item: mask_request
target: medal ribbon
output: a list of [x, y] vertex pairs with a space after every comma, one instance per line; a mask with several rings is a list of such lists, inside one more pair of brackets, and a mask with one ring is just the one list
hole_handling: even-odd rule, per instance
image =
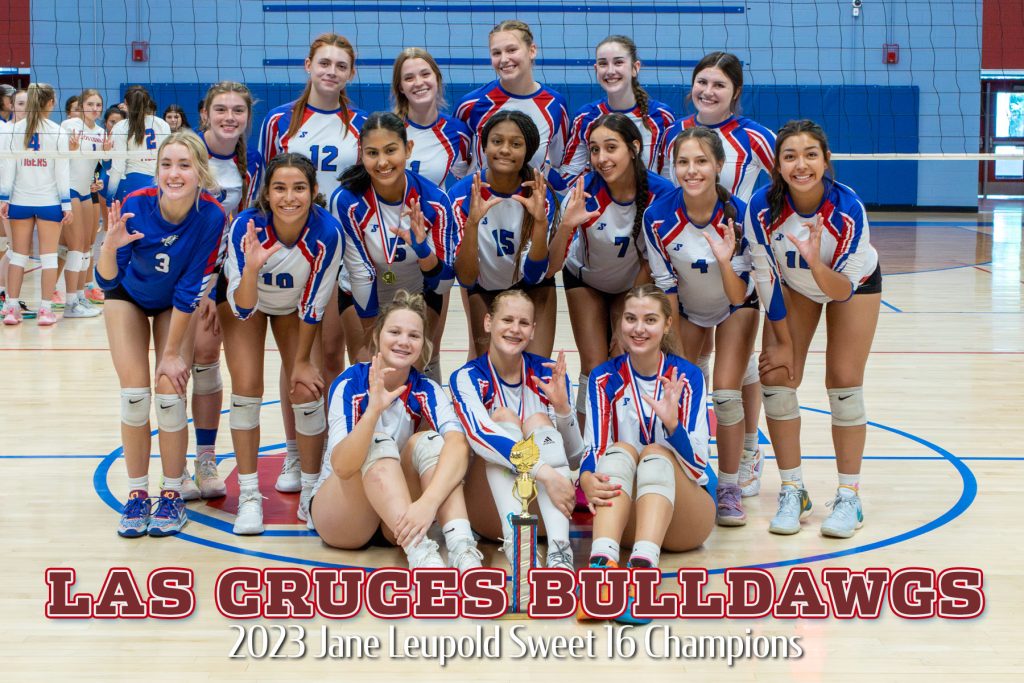
[[[504, 394], [503, 384], [501, 379], [490, 360], [489, 355], [487, 360], [492, 383], [494, 387], [494, 396], [500, 407], [509, 407], [509, 403]], [[522, 388], [518, 413], [520, 422], [525, 421], [525, 406], [527, 373], [526, 371], [525, 356], [522, 357], [521, 380], [520, 384]]]
[[[638, 376], [633, 367], [627, 354], [626, 362], [630, 375], [629, 387], [636, 407], [642, 439], [645, 446], [654, 442], [654, 423], [657, 417], [653, 410], [650, 418], [646, 415], [644, 407], [645, 402], [641, 398]], [[663, 384], [657, 379], [664, 376], [667, 362], [666, 355], [662, 351], [660, 354], [659, 369], [655, 377], [655, 387], [654, 400], [659, 401], [663, 390]]]
[[[389, 270], [392, 263], [394, 262], [398, 247], [403, 240], [400, 235], [395, 235], [393, 243], [391, 244], [388, 236], [390, 232], [389, 228], [385, 224], [383, 215], [379, 207], [379, 202], [376, 191], [370, 186], [370, 202], [374, 213], [378, 221], [381, 244], [385, 260]], [[405, 195], [403, 195], [403, 200], [399, 210], [401, 216], [401, 211], [405, 204]], [[400, 217], [398, 228], [400, 228], [401, 217]], [[407, 184], [406, 193], [408, 190], [408, 182]]]

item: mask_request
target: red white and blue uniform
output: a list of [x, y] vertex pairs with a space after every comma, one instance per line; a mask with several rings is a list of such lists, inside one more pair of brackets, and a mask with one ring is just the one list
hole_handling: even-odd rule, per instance
[[[583, 441], [575, 421], [558, 420], [548, 399], [536, 386], [536, 379], [551, 379], [552, 369], [544, 366], [553, 362], [540, 356], [524, 352], [522, 356], [521, 381], [513, 386], [503, 381], [491, 363], [488, 353], [473, 359], [451, 375], [449, 386], [453, 396], [455, 411], [467, 435], [473, 452], [488, 461], [515, 471], [510, 459], [512, 450], [518, 440], [513, 438], [491, 418], [491, 414], [499, 408], [506, 408], [516, 413], [522, 421], [537, 413], [547, 414], [562, 436], [568, 460], [574, 461], [583, 450]], [[567, 402], [572, 396], [567, 384]]]
[[[706, 470], [709, 452], [709, 430], [706, 388], [701, 370], [695, 365], [678, 356], [662, 353], [658, 374], [649, 377], [637, 374], [632, 367], [627, 353], [609, 360], [591, 371], [587, 396], [586, 449], [580, 472], [595, 472], [599, 458], [616, 442], [624, 442], [640, 449], [651, 444], [658, 444], [672, 451], [684, 473], [692, 480], [703, 486], [708, 480]], [[658, 399], [663, 386], [658, 377], [669, 377], [673, 368], [685, 379], [678, 409], [678, 425], [672, 435], [668, 435], [662, 422], [641, 396]]]
[[409, 169], [443, 188], [449, 178], [460, 179], [467, 175], [471, 159], [470, 150], [472, 142], [472, 134], [464, 122], [448, 114], [440, 113], [436, 121], [430, 126], [421, 126], [406, 118], [407, 139], [415, 144], [407, 163]]
[[[95, 178], [97, 164], [99, 160], [95, 157], [79, 158], [72, 156], [69, 162], [71, 198], [83, 201], [91, 201], [91, 186]], [[80, 118], [71, 118], [61, 123], [60, 127], [63, 133], [69, 137], [75, 133], [79, 133], [79, 152], [91, 152], [102, 151], [106, 132], [102, 126], [95, 124], [91, 127], [87, 127], [84, 120]]]
[[[588, 286], [609, 294], [623, 293], [633, 286], [641, 267], [641, 257], [646, 258], [646, 243], [642, 234], [638, 236], [639, 244], [634, 245], [632, 236], [636, 209], [635, 202], [617, 202], [612, 196], [604, 179], [597, 172], [590, 172], [584, 177], [585, 190], [590, 196], [585, 203], [587, 211], [599, 211], [600, 215], [577, 227], [567, 245], [567, 255], [564, 267]], [[651, 171], [647, 171], [648, 193], [648, 208], [659, 196], [673, 191], [671, 184]]]
[[[452, 432], [462, 432], [462, 427], [453, 409], [451, 401], [441, 386], [414, 368], [410, 368], [405, 390], [384, 410], [373, 431], [384, 433], [394, 440], [400, 450], [404, 448], [411, 436], [423, 428], [435, 431], [442, 435]], [[358, 363], [346, 369], [331, 385], [328, 396], [328, 439], [319, 478], [313, 489], [314, 495], [333, 472], [331, 457], [332, 450], [349, 435], [366, 411], [369, 403], [369, 375], [370, 363]]]
[[142, 233], [145, 237], [117, 249], [118, 274], [108, 281], [96, 270], [95, 280], [103, 290], [111, 290], [120, 285], [140, 307], [150, 310], [160, 310], [172, 307], [186, 313], [194, 312], [218, 266], [226, 221], [226, 213], [218, 201], [207, 192], [201, 192], [195, 205], [180, 223], [174, 224], [165, 220], [160, 213], [158, 187], [137, 190], [126, 198], [122, 207], [122, 214], [134, 214], [126, 223], [128, 234]]
[[[346, 187], [339, 187], [330, 198], [330, 212], [340, 220], [346, 243], [344, 263], [357, 313], [361, 317], [375, 317], [381, 304], [389, 302], [400, 288], [411, 292], [430, 291], [444, 295], [454, 282], [454, 257], [457, 240], [457, 228], [448, 195], [426, 178], [406, 170], [406, 186], [404, 198], [400, 203], [390, 204], [379, 197], [371, 185], [363, 195], [358, 196]], [[440, 270], [429, 278], [425, 278], [416, 254], [391, 228], [400, 226], [411, 231], [410, 217], [401, 214], [417, 203], [423, 213], [430, 247], [440, 262]], [[381, 275], [390, 270], [396, 278], [394, 285], [385, 284]]]
[[487, 121], [498, 112], [506, 109], [524, 112], [535, 122], [540, 135], [540, 145], [528, 164], [545, 173], [550, 183], [559, 191], [565, 187], [558, 172], [568, 139], [569, 120], [566, 100], [561, 94], [543, 85], [534, 93], [527, 95], [515, 95], [504, 89], [497, 79], [464, 96], [459, 102], [456, 111], [456, 117], [465, 123], [473, 135], [471, 174], [486, 167], [487, 161], [483, 151], [482, 130]]
[[106, 191], [109, 198], [123, 201], [126, 196], [136, 190], [154, 185], [154, 177], [156, 173], [157, 150], [163, 142], [171, 133], [169, 125], [161, 118], [151, 115], [146, 115], [144, 123], [145, 127], [142, 142], [137, 142], [129, 136], [130, 125], [127, 119], [118, 122], [112, 127], [113, 151], [118, 152], [148, 151], [153, 153], [149, 156], [126, 158], [112, 158]]
[[718, 124], [706, 126], [697, 122], [695, 114], [684, 119], [677, 119], [668, 130], [665, 136], [662, 151], [661, 173], [678, 187], [679, 183], [675, 175], [672, 157], [672, 147], [676, 138], [682, 130], [700, 125], [715, 131], [722, 140], [726, 158], [720, 177], [720, 183], [733, 194], [745, 202], [750, 200], [760, 171], [770, 174], [775, 163], [774, 150], [776, 136], [771, 130], [745, 117], [733, 116]]
[[638, 104], [627, 110], [614, 110], [605, 99], [587, 104], [578, 111], [573, 118], [561, 167], [560, 172], [567, 185], [572, 183], [578, 177], [589, 170], [590, 164], [588, 141], [595, 122], [603, 115], [611, 113], [620, 113], [625, 115], [637, 126], [642, 138], [642, 159], [647, 168], [655, 172], [660, 172], [659, 164], [664, 136], [675, 119], [675, 115], [667, 104], [656, 100], [650, 100], [648, 104], [648, 114], [644, 117]]
[[[713, 237], [722, 238], [723, 232], [718, 226], [725, 223], [725, 207], [721, 201], [717, 201], [708, 224], [697, 224], [687, 215], [683, 189], [676, 188], [649, 208], [645, 216], [645, 231], [652, 277], [657, 285], [668, 294], [676, 294], [681, 314], [699, 327], [713, 327], [727, 319], [734, 309], [725, 293], [720, 266], [703, 234], [709, 231], [716, 231]], [[749, 281], [749, 261], [743, 250], [731, 259], [732, 270], [748, 283], [748, 295], [752, 293], [753, 286]], [[745, 204], [733, 195], [730, 202], [735, 211], [735, 221], [739, 222], [744, 215]]]
[[[221, 190], [218, 199], [230, 215], [235, 215], [250, 206], [258, 194], [264, 168], [262, 157], [258, 151], [246, 148], [246, 177], [242, 177], [238, 168], [238, 156], [237, 151], [227, 155], [220, 155], [213, 152], [207, 143], [206, 148], [208, 153], [210, 169]], [[199, 133], [200, 137], [205, 141], [205, 133]]]
[[[337, 220], [322, 208], [314, 204], [311, 208], [306, 225], [293, 244], [287, 244], [280, 239], [273, 227], [272, 218], [257, 209], [247, 209], [236, 217], [231, 226], [227, 259], [224, 268], [224, 275], [227, 281], [227, 300], [234, 314], [242, 320], [248, 319], [256, 309], [268, 315], [285, 315], [297, 311], [300, 319], [309, 324], [319, 323], [335, 286], [344, 248], [344, 244]], [[244, 240], [250, 219], [254, 222], [257, 237], [264, 248], [268, 249], [280, 242], [281, 246], [260, 269], [257, 279], [257, 302], [255, 308], [241, 308], [235, 301], [235, 294], [240, 284], [245, 264]]]
[[[769, 319], [778, 320], [786, 315], [781, 287], [782, 283], [820, 305], [830, 301], [814, 280], [811, 270], [786, 234], [804, 242], [810, 235], [810, 226], [819, 214], [824, 220], [820, 251], [821, 260], [851, 281], [850, 295], [872, 275], [878, 266], [878, 254], [870, 243], [870, 231], [865, 208], [853, 190], [842, 184], [826, 180], [826, 189], [820, 205], [814, 213], [806, 216], [797, 213], [787, 193], [780, 217], [772, 222], [767, 198], [768, 188], [762, 188], [755, 193], [748, 206], [744, 223], [745, 236], [750, 248], [753, 268], [766, 267], [773, 276], [770, 297], [762, 296]], [[781, 274], [781, 283], [776, 276]]]
[[[503, 197], [502, 201], [490, 209], [480, 222], [478, 229], [478, 251], [479, 269], [476, 283], [460, 283], [467, 288], [475, 284], [485, 290], [498, 291], [510, 288], [518, 283], [537, 284], [543, 281], [548, 267], [548, 258], [538, 263], [528, 260], [528, 248], [523, 248], [518, 270], [520, 276], [517, 281], [515, 258], [522, 239], [530, 239], [529, 235], [521, 234], [525, 208], [510, 195], [501, 194], [488, 187], [481, 187], [481, 196], [485, 201], [493, 196]], [[472, 191], [472, 177], [467, 177], [452, 187], [449, 192], [455, 217], [459, 227], [459, 242], [469, 215]], [[550, 240], [556, 227], [554, 223], [557, 201], [550, 188], [547, 193], [546, 211], [548, 224], [547, 239]], [[481, 172], [481, 181], [486, 183], [486, 172]]]
[[[63, 212], [71, 209], [69, 160], [65, 157], [9, 158], [0, 160], [0, 202], [9, 202], [9, 219], [24, 219], [35, 218], [58, 222], [63, 219]], [[25, 137], [27, 118], [6, 126], [0, 141], [0, 149], [14, 151], [34, 150], [43, 154], [47, 152], [68, 152], [68, 135], [54, 122], [43, 118], [26, 146]]]
[[293, 102], [273, 108], [262, 123], [259, 138], [259, 151], [265, 163], [269, 163], [278, 154], [287, 152], [300, 154], [310, 159], [317, 171], [317, 181], [320, 192], [328, 196], [339, 186], [338, 178], [348, 167], [358, 163], [360, 130], [366, 119], [365, 113], [351, 106], [346, 109], [321, 110], [307, 105], [303, 111], [301, 125], [292, 137], [287, 135], [292, 119]]

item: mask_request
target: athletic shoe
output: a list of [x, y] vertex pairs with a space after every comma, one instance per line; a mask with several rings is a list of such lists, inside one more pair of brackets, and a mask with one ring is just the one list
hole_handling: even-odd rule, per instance
[[35, 319], [37, 315], [36, 311], [29, 308], [25, 302], [19, 300], [18, 302], [20, 309], [22, 319]]
[[309, 517], [309, 508], [313, 487], [311, 486], [306, 486], [301, 488], [299, 504], [297, 511], [297, 517], [300, 521], [307, 522]]
[[301, 470], [299, 456], [286, 455], [282, 464], [282, 468], [275, 484], [275, 489], [280, 492], [284, 492], [291, 493], [300, 492], [302, 488], [301, 481]]
[[783, 485], [778, 497], [778, 510], [769, 527], [769, 531], [776, 534], [789, 535], [799, 532], [801, 521], [811, 514], [812, 504], [806, 489], [797, 487], [793, 485]]
[[561, 568], [574, 571], [574, 559], [572, 549], [568, 541], [559, 541], [555, 540], [549, 547], [545, 564], [547, 568]]
[[177, 492], [169, 491], [163, 491], [157, 499], [156, 509], [149, 520], [148, 532], [150, 536], [157, 537], [169, 536], [178, 534], [188, 521], [185, 502]]
[[263, 497], [257, 488], [245, 488], [240, 491], [238, 502], [238, 509], [232, 531], [237, 535], [253, 535], [262, 534], [264, 530], [262, 501]]
[[226, 495], [226, 486], [224, 482], [221, 478], [218, 471], [215, 457], [211, 455], [205, 457], [201, 456], [197, 457], [195, 465], [195, 481], [198, 487], [201, 498], [207, 499], [212, 498], [222, 497]]
[[151, 511], [149, 498], [142, 491], [133, 491], [124, 505], [117, 532], [121, 536], [127, 538], [137, 538], [147, 534]]
[[22, 322], [22, 316], [18, 306], [10, 305], [5, 307], [4, 311], [3, 324], [10, 326], [17, 325]]
[[37, 315], [37, 326], [51, 326], [57, 323], [57, 316], [51, 309], [41, 308]]
[[458, 538], [448, 550], [448, 566], [458, 569], [461, 573], [470, 569], [482, 567], [483, 556], [472, 537]]
[[832, 508], [832, 512], [822, 524], [820, 531], [822, 536], [840, 538], [850, 538], [863, 524], [863, 515], [861, 501], [858, 494], [844, 495], [837, 491], [836, 497], [825, 506]]
[[180, 492], [181, 497], [186, 501], [198, 500], [200, 497], [200, 492], [189, 472], [187, 463], [182, 474], [182, 484]]
[[[628, 596], [626, 610], [619, 616], [614, 619], [615, 622], [627, 625], [645, 625], [651, 623], [652, 619], [648, 618], [634, 617], [632, 614], [632, 608], [636, 600], [635, 587], [631, 581], [628, 588]], [[627, 568], [632, 568], [631, 563], [627, 563]]]
[[719, 484], [716, 490], [717, 507], [716, 522], [719, 526], [728, 527], [742, 526], [746, 524], [747, 518], [743, 508], [741, 490], [737, 484]]
[[753, 497], [759, 494], [764, 466], [763, 450], [759, 447], [754, 450], [743, 450], [739, 467], [739, 486], [741, 487], [742, 497]]
[[100, 315], [100, 311], [88, 305], [83, 300], [77, 300], [74, 304], [65, 307], [63, 315], [64, 319], [71, 318], [92, 318]]
[[63, 309], [66, 303], [66, 299], [64, 294], [57, 290], [55, 290], [51, 298], [51, 303], [53, 308], [59, 309]]
[[[603, 556], [596, 556], [591, 558], [588, 568], [618, 568], [618, 563]], [[587, 614], [584, 610], [581, 602], [577, 605], [576, 618], [578, 622], [587, 622], [598, 621], [598, 619]], [[607, 586], [601, 586], [599, 590], [601, 601], [605, 602], [610, 599], [610, 593]]]
[[409, 569], [424, 568], [445, 568], [446, 566], [439, 552], [439, 548], [438, 544], [428, 538], [424, 538], [416, 545], [410, 548], [406, 551], [408, 560]]
[[87, 287], [84, 291], [84, 293], [86, 300], [95, 304], [103, 304], [105, 300], [105, 295], [102, 289], [94, 285]]

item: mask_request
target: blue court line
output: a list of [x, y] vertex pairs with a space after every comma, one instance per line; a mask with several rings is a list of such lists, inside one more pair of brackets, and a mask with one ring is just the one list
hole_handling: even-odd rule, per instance
[[886, 300], [882, 299], [880, 303], [893, 311], [897, 313], [901, 313], [904, 312], [900, 309], [887, 302]]
[[581, 13], [604, 14], [744, 14], [746, 7], [741, 5], [728, 6], [718, 5], [675, 5], [653, 4], [642, 5], [582, 4], [536, 4], [514, 3], [484, 4], [424, 3], [420, 4], [406, 3], [368, 4], [356, 3], [326, 3], [315, 3], [263, 4], [263, 12], [340, 12], [353, 13], [357, 12], [378, 13], [486, 13], [516, 16], [527, 14], [572, 14]]
[[[964, 221], [912, 221], [870, 221], [871, 226], [900, 227], [967, 227]], [[970, 224], [976, 227], [991, 227], [995, 224], [991, 221], [977, 221]]]
[[[592, 67], [594, 63], [594, 57], [573, 59], [545, 58], [538, 58], [535, 65], [540, 68], [549, 67]], [[434, 60], [441, 66], [492, 68], [490, 59], [472, 58], [438, 57]], [[697, 65], [698, 60], [683, 60], [653, 59], [642, 62], [645, 67], [656, 68], [674, 68], [678, 69], [691, 68]], [[262, 64], [267, 67], [296, 67], [304, 65], [304, 59], [294, 58], [265, 58]], [[359, 68], [372, 67], [384, 67], [391, 68], [394, 62], [393, 58], [358, 58], [358, 64]]]
[[882, 277], [886, 277], [896, 275], [905, 275], [944, 271], [956, 269], [971, 268], [978, 266], [992, 265], [992, 261], [986, 261], [977, 263], [943, 267], [910, 271], [894, 272], [884, 272]]

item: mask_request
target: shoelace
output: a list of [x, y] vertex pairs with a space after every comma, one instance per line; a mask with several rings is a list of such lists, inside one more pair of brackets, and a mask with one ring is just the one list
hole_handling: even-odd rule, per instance
[[286, 456], [283, 462], [281, 472], [283, 474], [294, 472], [300, 468], [300, 461], [298, 457]]
[[153, 514], [153, 517], [164, 518], [170, 518], [178, 513], [175, 501], [180, 500], [180, 498], [170, 498], [163, 496], [159, 496], [157, 499], [156, 510]]
[[457, 566], [462, 563], [464, 556], [468, 555], [482, 562], [483, 560], [483, 553], [474, 545], [466, 544], [453, 556], [451, 563], [453, 566]]
[[123, 515], [129, 518], [134, 518], [141, 517], [144, 513], [145, 507], [149, 499], [140, 497], [136, 497], [134, 498], [129, 498], [126, 503]]
[[718, 501], [720, 507], [725, 507], [731, 510], [740, 510], [740, 492], [738, 487], [729, 487], [727, 488], [723, 488], [719, 494]]
[[553, 564], [572, 565], [571, 548], [569, 542], [564, 542], [554, 541], [554, 549], [549, 551], [547, 559], [547, 565], [550, 566]]
[[780, 512], [783, 507], [795, 506], [798, 512], [800, 510], [801, 504], [801, 494], [800, 490], [787, 486], [782, 488], [779, 494], [779, 502]]
[[[847, 497], [838, 495], [831, 501], [826, 503], [826, 507], [831, 508], [834, 513], [844, 514], [848, 514], [852, 516], [856, 514], [856, 497]], [[852, 509], [840, 512], [841, 506], [848, 506]]]

